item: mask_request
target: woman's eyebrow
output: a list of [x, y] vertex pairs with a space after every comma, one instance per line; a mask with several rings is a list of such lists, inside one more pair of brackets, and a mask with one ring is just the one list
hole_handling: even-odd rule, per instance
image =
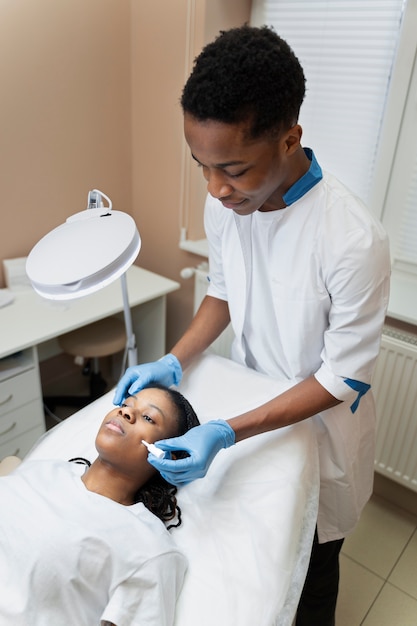
[[165, 418], [167, 417], [165, 415], [161, 408], [156, 405], [149, 403], [148, 406], [154, 409], [158, 412]]
[[[162, 409], [158, 406], [150, 402], [148, 402], [147, 405], [148, 407], [153, 409], [160, 413], [165, 419], [166, 417], [166, 416]], [[133, 396], [135, 395], [131, 396], [127, 396], [126, 400], [131, 399], [135, 402], [135, 406], [138, 400], [137, 396]]]

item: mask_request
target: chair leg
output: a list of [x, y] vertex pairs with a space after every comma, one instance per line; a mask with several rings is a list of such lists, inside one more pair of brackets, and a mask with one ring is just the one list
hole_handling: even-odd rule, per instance
[[66, 396], [63, 395], [59, 396], [43, 396], [43, 402], [51, 412], [54, 412], [57, 406], [69, 406], [78, 408], [82, 408], [90, 403], [94, 399], [89, 396]]
[[95, 399], [103, 395], [107, 387], [107, 382], [103, 378], [100, 372], [92, 372], [90, 375], [90, 393], [91, 399]]
[[87, 405], [104, 394], [107, 387], [107, 383], [103, 377], [99, 369], [99, 360], [95, 357], [90, 364], [89, 383], [89, 396], [66, 395], [48, 396], [43, 398], [43, 402], [52, 413], [55, 410], [56, 406], [73, 406], [79, 408], [81, 408]]

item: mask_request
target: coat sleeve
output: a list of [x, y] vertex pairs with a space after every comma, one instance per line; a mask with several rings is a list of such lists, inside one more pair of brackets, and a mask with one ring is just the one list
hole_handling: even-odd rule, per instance
[[322, 249], [323, 263], [327, 288], [331, 299], [328, 327], [325, 332], [323, 349], [321, 355], [322, 364], [314, 376], [332, 395], [341, 400], [349, 400], [355, 397], [361, 388], [364, 392], [370, 386], [373, 371], [380, 347], [381, 334], [389, 299], [390, 261], [388, 239], [381, 225], [370, 216], [367, 220], [358, 217], [358, 213], [345, 207], [343, 227], [331, 223], [332, 219], [339, 219], [341, 212], [335, 211], [334, 216], [327, 224], [327, 236], [331, 238]]

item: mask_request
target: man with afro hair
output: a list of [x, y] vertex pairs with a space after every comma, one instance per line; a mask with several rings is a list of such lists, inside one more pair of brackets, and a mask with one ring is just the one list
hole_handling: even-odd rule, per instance
[[231, 357], [238, 362], [272, 377], [296, 381], [293, 387], [262, 406], [228, 420], [212, 420], [171, 441], [157, 442], [162, 449], [184, 449], [190, 456], [181, 460], [151, 460], [168, 482], [179, 485], [204, 476], [217, 452], [245, 438], [310, 419], [317, 437], [320, 467], [320, 493], [317, 526], [306, 580], [297, 611], [296, 626], [334, 626], [339, 577], [339, 554], [344, 537], [353, 530], [372, 491], [374, 458], [375, 408], [370, 387], [388, 302], [390, 266], [387, 237], [380, 224], [342, 183], [322, 170], [312, 150], [301, 145], [302, 129], [297, 120], [305, 93], [305, 78], [301, 65], [290, 47], [271, 28], [243, 26], [222, 33], [202, 50], [180, 98], [184, 116], [184, 133], [193, 157], [207, 181], [208, 194], [205, 207], [205, 226], [209, 247], [209, 285], [207, 294], [185, 334], [161, 361], [128, 369], [118, 385], [115, 402], [154, 379], [166, 384], [178, 383], [184, 370], [231, 322], [235, 335]]

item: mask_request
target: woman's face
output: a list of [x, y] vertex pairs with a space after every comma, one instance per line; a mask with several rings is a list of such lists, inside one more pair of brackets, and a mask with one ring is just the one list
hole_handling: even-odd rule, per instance
[[138, 461], [147, 459], [148, 451], [142, 443], [142, 440], [152, 443], [158, 440], [175, 436], [178, 431], [178, 426], [175, 406], [167, 393], [160, 389], [150, 388], [139, 391], [137, 395], [127, 397], [122, 405], [109, 412], [103, 421], [96, 438], [96, 448], [102, 460], [119, 464], [130, 465], [134, 468], [138, 468]]

